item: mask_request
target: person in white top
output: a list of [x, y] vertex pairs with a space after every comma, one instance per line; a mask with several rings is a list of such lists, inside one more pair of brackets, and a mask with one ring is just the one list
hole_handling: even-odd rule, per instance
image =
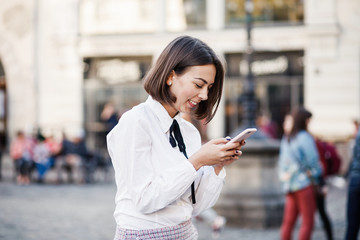
[[225, 174], [223, 167], [238, 159], [241, 154], [240, 148], [246, 142], [225, 144], [230, 140], [225, 138], [214, 139], [203, 145], [198, 131], [193, 125], [182, 118], [180, 113], [191, 113], [198, 119], [206, 119], [208, 123], [216, 112], [222, 93], [224, 70], [222, 63], [211, 48], [200, 40], [189, 36], [182, 36], [173, 40], [162, 52], [157, 61], [144, 78], [144, 88], [150, 96], [145, 102], [138, 105], [123, 114], [118, 123], [107, 135], [107, 146], [115, 171], [115, 178], [117, 189], [115, 200], [116, 205], [114, 216], [117, 226], [114, 239], [198, 239], [198, 234], [190, 218], [215, 205], [224, 182]]

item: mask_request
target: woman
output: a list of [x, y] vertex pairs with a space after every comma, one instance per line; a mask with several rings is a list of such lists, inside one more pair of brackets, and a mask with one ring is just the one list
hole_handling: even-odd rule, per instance
[[213, 51], [204, 42], [186, 35], [175, 39], [165, 48], [154, 65], [145, 77], [145, 89], [150, 95], [146, 102], [135, 107], [122, 115], [119, 122], [107, 136], [108, 149], [114, 166], [117, 191], [115, 200], [116, 204], [114, 215], [117, 225], [115, 239], [197, 239], [197, 232], [191, 221], [191, 217], [213, 206], [218, 198], [222, 187], [225, 175], [224, 166], [230, 164], [241, 155], [240, 148], [244, 143], [226, 144], [228, 140], [224, 138], [212, 140], [202, 146], [200, 135], [194, 126], [180, 117], [181, 113], [192, 113], [199, 119], [207, 118], [208, 123], [213, 117], [220, 101], [224, 76], [224, 70], [220, 61]]
[[302, 218], [299, 234], [299, 240], [306, 240], [310, 239], [314, 223], [314, 216], [316, 209], [315, 191], [312, 185], [312, 179], [317, 179], [320, 175], [322, 171], [318, 158], [318, 154], [315, 142], [313, 138], [307, 130], [308, 124], [312, 114], [304, 108], [299, 108], [291, 115], [287, 115], [284, 122], [284, 136], [281, 141], [280, 150], [278, 170], [280, 180], [283, 184], [283, 190], [286, 192], [284, 214], [281, 229], [281, 239], [286, 240], [292, 238], [292, 232], [299, 213]]
[[347, 175], [349, 180], [348, 190], [347, 211], [347, 226], [345, 240], [356, 240], [359, 233], [360, 225], [360, 204], [359, 206], [360, 198], [360, 130], [359, 130], [356, 137], [355, 144], [353, 150], [353, 156], [349, 171]]
[[32, 145], [31, 141], [27, 138], [26, 137], [24, 132], [22, 131], [18, 131], [16, 135], [16, 137], [11, 144], [10, 149], [10, 155], [12, 159], [13, 159], [15, 164], [17, 177], [16, 178], [18, 184], [24, 185], [28, 185], [30, 182], [30, 171], [32, 164]]

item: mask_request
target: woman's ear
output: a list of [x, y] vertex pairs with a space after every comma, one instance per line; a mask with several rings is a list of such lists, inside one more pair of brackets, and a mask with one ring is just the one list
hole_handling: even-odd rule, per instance
[[172, 85], [175, 73], [174, 70], [172, 70], [168, 77], [167, 81], [166, 82], [168, 86], [171, 86]]

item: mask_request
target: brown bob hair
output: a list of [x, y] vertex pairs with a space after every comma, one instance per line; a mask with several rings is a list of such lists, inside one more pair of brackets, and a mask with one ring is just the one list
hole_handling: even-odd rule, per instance
[[144, 78], [144, 87], [148, 94], [154, 99], [162, 103], [173, 105], [177, 98], [171, 94], [170, 89], [166, 82], [173, 70], [178, 75], [184, 74], [188, 67], [213, 64], [215, 66], [216, 70], [215, 80], [213, 86], [209, 89], [207, 101], [201, 101], [194, 112], [195, 117], [199, 120], [206, 118], [208, 123], [214, 116], [217, 110], [221, 98], [225, 71], [223, 66], [220, 60], [211, 48], [199, 39], [188, 36], [182, 36], [175, 39], [163, 50], [156, 62]]

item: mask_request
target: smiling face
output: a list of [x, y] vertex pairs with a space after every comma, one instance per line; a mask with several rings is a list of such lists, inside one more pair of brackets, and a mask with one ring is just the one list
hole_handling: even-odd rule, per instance
[[[147, 93], [155, 100], [162, 104], [166, 109], [170, 116], [175, 116], [177, 112], [192, 112], [194, 118], [198, 120], [206, 119], [209, 123], [213, 118], [218, 108], [221, 99], [225, 72], [224, 66], [216, 54], [207, 44], [196, 38], [188, 36], [180, 36], [169, 43], [159, 56], [156, 62], [144, 77], [144, 87]], [[212, 84], [211, 90], [206, 89], [206, 94], [197, 92], [205, 91], [203, 84], [208, 88]]]
[[166, 82], [170, 89], [170, 91], [176, 98], [176, 102], [172, 105], [167, 104], [163, 104], [163, 105], [171, 117], [173, 117], [179, 112], [185, 113], [189, 113], [196, 108], [201, 101], [206, 101], [208, 98], [208, 93], [209, 89], [213, 86], [215, 78], [216, 73], [216, 69], [214, 65], [210, 64], [211, 65], [192, 66], [187, 68], [184, 74], [178, 75], [173, 71], [169, 78], [168, 78]]

